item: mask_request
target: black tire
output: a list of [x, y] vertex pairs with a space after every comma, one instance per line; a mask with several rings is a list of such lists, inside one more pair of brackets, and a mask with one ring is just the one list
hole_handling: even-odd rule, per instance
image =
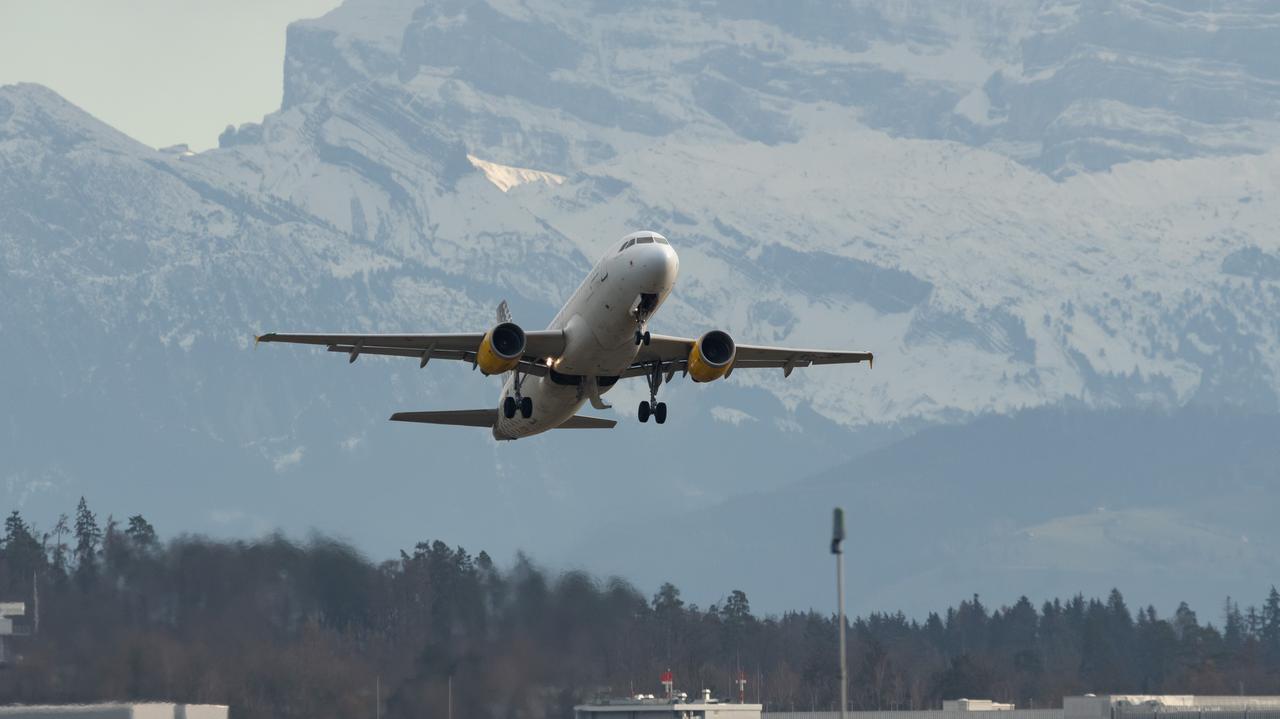
[[654, 409], [654, 417], [657, 424], [661, 424], [665, 423], [667, 416], [667, 405], [663, 402], [659, 402]]
[[650, 332], [646, 331], [643, 334], [643, 343], [646, 347], [651, 344], [651, 337]]
[[533, 412], [533, 402], [531, 397], [523, 397], [520, 403], [520, 411], [523, 418], [527, 419], [531, 417]]
[[643, 341], [643, 336], [641, 332], [637, 330], [634, 337], [636, 346], [640, 346]]
[[639, 420], [642, 424], [647, 422], [651, 413], [649, 401], [642, 401], [639, 406], [638, 415]]
[[517, 404], [515, 398], [510, 395], [503, 400], [503, 414], [508, 419], [514, 418], [517, 408]]

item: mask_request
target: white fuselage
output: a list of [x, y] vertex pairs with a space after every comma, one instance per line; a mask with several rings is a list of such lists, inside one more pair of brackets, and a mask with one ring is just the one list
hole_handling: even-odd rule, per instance
[[[594, 377], [602, 394], [622, 372], [632, 365], [640, 348], [635, 341], [635, 332], [642, 329], [674, 287], [679, 267], [678, 255], [663, 237], [651, 232], [639, 232], [628, 236], [611, 246], [547, 328], [564, 331], [566, 343], [564, 353], [555, 360], [546, 376], [525, 376], [520, 393], [533, 401], [533, 416], [507, 418], [500, 409], [492, 434], [498, 439], [517, 439], [550, 430], [574, 415], [590, 397], [588, 384]], [[499, 409], [506, 397], [515, 395], [514, 378], [509, 372], [499, 400]]]

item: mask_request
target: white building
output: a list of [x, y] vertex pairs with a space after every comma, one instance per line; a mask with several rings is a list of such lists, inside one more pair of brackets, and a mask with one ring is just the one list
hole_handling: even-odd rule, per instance
[[700, 699], [690, 700], [679, 697], [672, 699], [661, 699], [649, 697], [606, 700], [574, 707], [575, 719], [761, 719], [762, 704], [728, 703], [712, 698], [710, 691], [705, 691]]
[[1013, 711], [1017, 708], [1011, 703], [1002, 703], [987, 699], [963, 699], [944, 700], [942, 707], [943, 712], [970, 712], [993, 711]]
[[162, 703], [105, 703], [84, 705], [20, 705], [0, 706], [0, 719], [229, 719], [229, 707], [224, 705], [205, 705]]
[[1245, 696], [1227, 695], [1223, 696], [1169, 695], [1087, 695], [1063, 698], [1063, 719], [1120, 719], [1124, 717], [1142, 717], [1177, 714], [1181, 715], [1230, 712], [1239, 713], [1268, 711], [1273, 712], [1280, 711], [1280, 696]]
[[[1087, 695], [1063, 698], [1063, 709], [1022, 709], [989, 700], [945, 700], [941, 710], [910, 710], [848, 711], [847, 719], [972, 719], [975, 712], [1000, 712], [1000, 719], [1256, 719], [1280, 719], [1280, 696], [1120, 695]], [[767, 712], [761, 719], [842, 719], [836, 711], [799, 711], [795, 712]]]

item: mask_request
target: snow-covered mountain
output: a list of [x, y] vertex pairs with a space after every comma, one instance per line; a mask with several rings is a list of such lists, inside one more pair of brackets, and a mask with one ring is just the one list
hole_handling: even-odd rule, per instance
[[[314, 526], [346, 534], [378, 554], [432, 535], [500, 550], [525, 547], [552, 559], [599, 526], [779, 487], [925, 425], [1064, 402], [1085, 407], [1223, 405], [1280, 410], [1280, 15], [1269, 3], [1087, 2], [745, 2], [579, 3], [560, 0], [350, 0], [326, 16], [289, 27], [281, 111], [223, 133], [219, 149], [195, 155], [152, 150], [112, 130], [39, 85], [0, 87], [0, 327], [13, 343], [0, 376], [5, 499], [38, 515], [66, 508], [83, 492], [114, 513], [147, 511], [173, 530], [228, 532]], [[363, 359], [353, 367], [324, 354], [274, 347], [250, 353], [256, 330], [421, 331], [485, 327], [504, 296], [527, 327], [545, 323], [598, 254], [624, 233], [643, 227], [664, 232], [682, 256], [682, 281], [656, 326], [672, 333], [724, 328], [741, 340], [874, 349], [877, 367], [734, 375], [727, 383], [667, 388], [674, 421], [661, 430], [628, 424], [589, 446], [576, 435], [496, 447], [480, 433], [386, 425], [391, 410], [487, 406], [497, 391], [463, 369]], [[609, 395], [628, 419], [642, 390], [622, 387]], [[597, 468], [621, 455], [635, 458], [606, 479]], [[680, 469], [653, 471], [672, 457]]]

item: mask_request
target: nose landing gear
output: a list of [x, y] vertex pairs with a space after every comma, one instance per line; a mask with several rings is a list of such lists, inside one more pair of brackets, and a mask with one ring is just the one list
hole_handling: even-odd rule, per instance
[[660, 363], [654, 362], [647, 375], [647, 379], [650, 392], [650, 400], [641, 402], [638, 411], [638, 418], [641, 423], [646, 423], [651, 415], [657, 424], [665, 423], [667, 416], [667, 406], [665, 402], [656, 402], [656, 396], [663, 380]]
[[636, 347], [642, 345], [648, 346], [651, 342], [651, 337], [645, 326], [647, 320], [657, 308], [660, 295], [652, 293], [641, 293], [632, 308], [631, 313], [636, 323], [637, 328], [634, 335]]

